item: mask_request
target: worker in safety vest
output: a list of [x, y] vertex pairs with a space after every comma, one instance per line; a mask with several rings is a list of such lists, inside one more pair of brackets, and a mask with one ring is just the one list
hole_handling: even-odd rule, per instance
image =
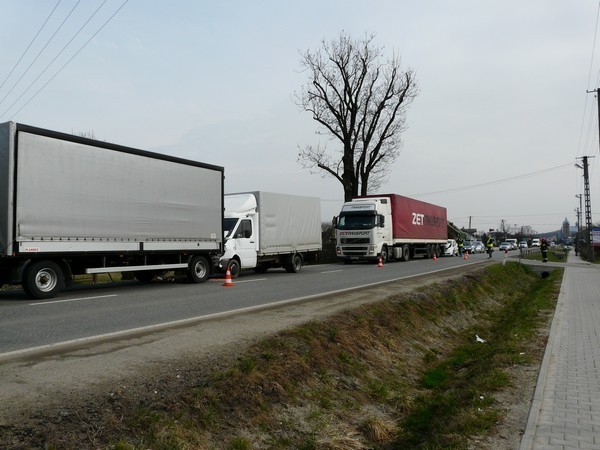
[[458, 250], [459, 256], [462, 256], [464, 251], [464, 242], [461, 236], [458, 236], [457, 238]]
[[489, 236], [486, 243], [487, 252], [489, 256], [489, 258], [492, 258], [493, 248], [493, 240], [491, 236]]
[[543, 260], [543, 262], [547, 262], [548, 260], [547, 254], [548, 250], [548, 244], [546, 239], [544, 237], [541, 241], [540, 248]]

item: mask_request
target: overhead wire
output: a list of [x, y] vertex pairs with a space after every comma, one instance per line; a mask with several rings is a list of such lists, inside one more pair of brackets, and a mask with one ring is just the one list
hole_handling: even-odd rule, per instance
[[[125, 0], [121, 5], [97, 30], [60, 68], [54, 75], [50, 78], [27, 100], [19, 109], [15, 111], [14, 115], [16, 115], [23, 109], [43, 91], [65, 68], [98, 34], [123, 8], [127, 4], [129, 0]], [[0, 117], [6, 114], [8, 111], [3, 112], [5, 113], [0, 114]]]
[[8, 92], [0, 101], [0, 106], [17, 86], [23, 78], [40, 56], [44, 52], [47, 47], [62, 28], [68, 19], [77, 7], [81, 0], [77, 0], [77, 2], [69, 12], [63, 21], [55, 31], [27, 68], [21, 75]]
[[410, 194], [410, 196], [418, 197], [423, 196], [444, 193], [456, 192], [466, 190], [478, 188], [490, 185], [497, 184], [518, 179], [526, 178], [549, 172], [570, 166], [574, 163], [566, 163], [561, 165], [524, 174], [497, 180], [476, 184], [441, 190], [422, 193], [414, 194]]
[[[588, 108], [588, 102], [589, 96], [587, 92], [590, 90], [590, 83], [591, 81], [594, 62], [594, 58], [600, 14], [600, 2], [599, 0], [597, 12], [596, 22], [591, 54], [586, 93], [585, 97], [584, 108], [582, 119], [579, 139], [576, 151], [576, 157], [581, 156], [581, 143], [583, 138], [584, 130]], [[590, 127], [588, 123], [588, 137]]]
[[103, 7], [107, 0], [104, 0], [79, 29], [63, 47], [55, 56], [50, 62], [38, 75], [13, 102], [0, 116], [2, 117], [22, 98], [41, 77], [59, 57], [67, 48], [80, 33], [84, 29], [100, 10]]
[[39, 29], [36, 34], [13, 67], [5, 78], [0, 85], [0, 89], [2, 89], [6, 82], [16, 69], [29, 50], [30, 48], [46, 25], [58, 7], [62, 0], [58, 0], [58, 1], [42, 25]]

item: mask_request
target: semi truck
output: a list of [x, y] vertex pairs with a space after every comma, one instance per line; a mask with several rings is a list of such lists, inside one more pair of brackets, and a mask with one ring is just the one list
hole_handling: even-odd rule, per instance
[[0, 123], [0, 284], [20, 284], [27, 295], [35, 299], [50, 298], [72, 283], [74, 275], [119, 272], [132, 272], [136, 279], [145, 282], [166, 271], [185, 273], [191, 282], [203, 283], [216, 268], [223, 250], [224, 168], [216, 166], [11, 122]]
[[446, 208], [395, 194], [383, 194], [356, 197], [349, 202], [345, 202], [335, 222], [336, 234], [336, 256], [347, 264], [360, 260], [377, 260], [381, 257], [382, 263], [393, 259], [406, 261], [418, 255], [428, 258], [440, 255], [443, 247], [447, 241], [447, 217]]
[[320, 200], [316, 198], [259, 191], [225, 194], [225, 217], [224, 221], [225, 241], [225, 250], [221, 260], [221, 271], [229, 270], [232, 278], [237, 277], [242, 269], [253, 269], [259, 273], [265, 273], [269, 268], [282, 267], [288, 272], [293, 273], [299, 272], [308, 258], [315, 257], [322, 247]]

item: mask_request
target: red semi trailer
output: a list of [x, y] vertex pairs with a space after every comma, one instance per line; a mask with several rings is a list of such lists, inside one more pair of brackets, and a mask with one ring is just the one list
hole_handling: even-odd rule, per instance
[[447, 242], [447, 219], [446, 208], [395, 194], [383, 194], [357, 197], [350, 202], [345, 202], [336, 221], [336, 255], [346, 263], [350, 263], [355, 260], [377, 260], [380, 256], [384, 262], [390, 260], [408, 260], [413, 257], [419, 255], [429, 258], [440, 255], [443, 247]]

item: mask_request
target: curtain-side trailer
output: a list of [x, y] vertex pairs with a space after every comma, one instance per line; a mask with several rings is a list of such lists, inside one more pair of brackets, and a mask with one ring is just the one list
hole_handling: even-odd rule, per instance
[[0, 125], [0, 284], [21, 284], [27, 295], [34, 298], [50, 298], [71, 283], [74, 275], [119, 272], [132, 272], [139, 281], [149, 281], [157, 274], [169, 270], [184, 271], [191, 282], [204, 282], [217, 264], [223, 249], [223, 202], [224, 168], [216, 166], [15, 123], [7, 122]]

